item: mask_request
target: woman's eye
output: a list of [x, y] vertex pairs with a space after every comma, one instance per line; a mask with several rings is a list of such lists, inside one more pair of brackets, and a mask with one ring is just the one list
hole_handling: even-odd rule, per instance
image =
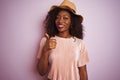
[[63, 19], [68, 20], [66, 19], [70, 19], [67, 17], [63, 17]]
[[61, 18], [57, 16], [56, 19], [57, 19]]
[[63, 17], [57, 16], [56, 19], [58, 20], [63, 19], [64, 20], [68, 20], [70, 18], [68, 17]]

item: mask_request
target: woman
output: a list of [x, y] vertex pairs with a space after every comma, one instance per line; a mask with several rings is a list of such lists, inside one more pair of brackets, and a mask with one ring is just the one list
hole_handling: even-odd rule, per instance
[[45, 20], [45, 26], [46, 32], [45, 37], [42, 38], [40, 43], [40, 47], [39, 49], [37, 59], [38, 57], [38, 63], [37, 67], [39, 72], [42, 76], [46, 74], [48, 75], [48, 80], [88, 80], [86, 65], [87, 62], [89, 61], [86, 48], [84, 43], [82, 39], [83, 39], [83, 28], [82, 23], [83, 19], [81, 15], [76, 14], [76, 10], [75, 5], [71, 2], [67, 0], [64, 0], [61, 4], [60, 6], [52, 6]]

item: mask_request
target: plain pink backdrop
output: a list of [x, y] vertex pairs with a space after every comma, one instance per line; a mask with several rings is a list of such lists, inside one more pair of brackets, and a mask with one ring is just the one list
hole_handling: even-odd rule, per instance
[[[0, 0], [0, 80], [42, 80], [42, 78], [38, 73], [36, 69], [36, 57], [40, 39], [43, 35], [43, 28], [42, 23], [51, 5], [55, 4], [59, 4], [63, 1], [61, 0]], [[120, 80], [120, 41], [120, 36], [119, 32], [120, 28], [120, 1], [118, 0], [70, 0], [72, 1], [76, 4], [77, 8], [77, 13], [81, 14], [84, 18], [84, 20], [83, 24], [85, 27], [85, 36], [84, 40], [88, 49], [90, 59], [90, 63], [88, 65], [88, 70], [89, 80]]]

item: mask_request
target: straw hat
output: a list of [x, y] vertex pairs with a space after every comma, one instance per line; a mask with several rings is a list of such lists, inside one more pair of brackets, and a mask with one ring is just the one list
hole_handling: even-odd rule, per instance
[[64, 0], [59, 6], [57, 5], [53, 5], [50, 9], [50, 11], [55, 9], [57, 7], [64, 9], [66, 9], [70, 11], [75, 15], [81, 18], [82, 20], [83, 18], [81, 15], [77, 14], [76, 13], [76, 7], [74, 3], [68, 0]]

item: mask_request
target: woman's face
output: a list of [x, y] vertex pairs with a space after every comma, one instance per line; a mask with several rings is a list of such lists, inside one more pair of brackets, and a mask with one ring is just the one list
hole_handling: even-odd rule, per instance
[[69, 33], [69, 28], [71, 24], [71, 16], [69, 12], [65, 11], [60, 11], [56, 17], [55, 23], [57, 28], [60, 34], [61, 33], [65, 33], [63, 32], [68, 33]]

